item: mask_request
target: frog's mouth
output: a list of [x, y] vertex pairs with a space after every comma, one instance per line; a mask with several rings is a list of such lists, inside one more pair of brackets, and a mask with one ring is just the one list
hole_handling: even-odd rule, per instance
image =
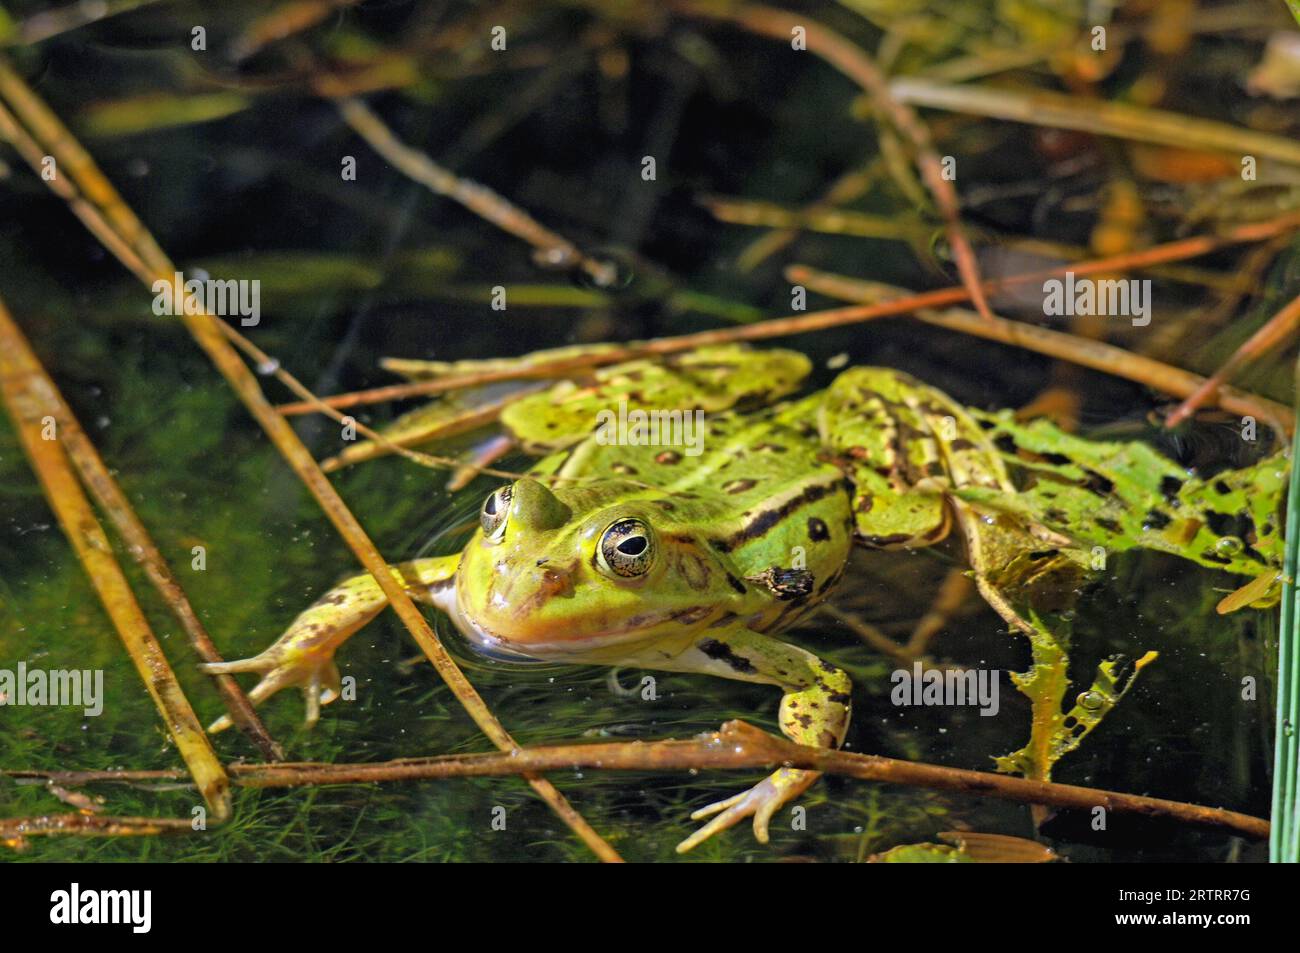
[[514, 661], [556, 661], [576, 657], [591, 660], [603, 654], [622, 657], [630, 644], [664, 639], [664, 627], [670, 625], [677, 636], [689, 636], [696, 625], [715, 612], [713, 607], [700, 606], [682, 610], [649, 612], [627, 619], [615, 629], [587, 634], [580, 638], [538, 638], [532, 633], [517, 638], [486, 627], [462, 606], [452, 584], [436, 594], [436, 603], [448, 616], [456, 627], [482, 655]]

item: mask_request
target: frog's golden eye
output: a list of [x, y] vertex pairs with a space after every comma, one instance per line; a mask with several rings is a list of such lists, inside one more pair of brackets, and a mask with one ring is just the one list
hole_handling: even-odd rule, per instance
[[486, 537], [492, 541], [499, 541], [504, 534], [509, 509], [512, 496], [512, 485], [507, 485], [497, 489], [487, 497], [481, 510], [480, 517], [481, 526]]
[[602, 565], [617, 576], [632, 577], [643, 575], [650, 569], [655, 555], [654, 537], [648, 525], [638, 519], [628, 518], [616, 521], [604, 531], [599, 544], [599, 552]]

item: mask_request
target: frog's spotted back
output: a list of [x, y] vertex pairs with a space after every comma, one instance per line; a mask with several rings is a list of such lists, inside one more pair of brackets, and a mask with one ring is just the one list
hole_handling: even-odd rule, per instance
[[774, 401], [796, 390], [812, 367], [807, 357], [797, 352], [777, 349], [756, 351], [740, 344], [705, 348], [661, 360], [645, 359], [599, 368], [579, 378], [559, 382], [541, 393], [530, 395], [509, 405], [501, 415], [502, 422], [527, 451], [540, 454], [560, 450], [592, 434], [610, 414], [616, 424], [634, 412], [702, 413], [711, 414], [739, 406], [749, 408]]

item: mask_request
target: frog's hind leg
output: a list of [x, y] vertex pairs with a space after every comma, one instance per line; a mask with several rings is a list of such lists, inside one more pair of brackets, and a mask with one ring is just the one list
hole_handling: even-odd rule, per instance
[[[199, 668], [209, 674], [259, 673], [264, 677], [248, 694], [255, 706], [284, 688], [298, 685], [304, 692], [307, 707], [305, 724], [310, 728], [318, 719], [321, 705], [334, 701], [339, 695], [340, 675], [334, 660], [335, 650], [386, 607], [387, 599], [375, 578], [368, 573], [345, 579], [300, 614], [277, 641], [255, 657], [234, 661], [202, 664]], [[458, 559], [456, 555], [415, 560], [390, 567], [393, 574], [413, 599], [446, 608]], [[209, 726], [209, 732], [216, 733], [232, 726], [228, 716], [221, 716]]]
[[[707, 633], [671, 662], [655, 666], [669, 670], [705, 673], [733, 679], [777, 685], [784, 690], [779, 713], [779, 724], [784, 735], [803, 745], [834, 748], [842, 744], [850, 719], [851, 682], [844, 672], [804, 650], [745, 628]], [[746, 792], [701, 808], [692, 814], [693, 821], [712, 816], [712, 820], [678, 845], [677, 852], [683, 852], [752, 815], [754, 834], [760, 843], [767, 843], [770, 819], [782, 805], [803, 793], [819, 776], [819, 772], [783, 767]]]
[[798, 413], [814, 412], [820, 441], [847, 473], [852, 485], [852, 512], [857, 539], [869, 546], [880, 548], [929, 546], [942, 540], [950, 530], [951, 520], [941, 485], [928, 486], [945, 475], [941, 448], [926, 417], [908, 404], [906, 382], [919, 393], [923, 386], [890, 370], [871, 368], [854, 368], [839, 375], [828, 390], [807, 400]]

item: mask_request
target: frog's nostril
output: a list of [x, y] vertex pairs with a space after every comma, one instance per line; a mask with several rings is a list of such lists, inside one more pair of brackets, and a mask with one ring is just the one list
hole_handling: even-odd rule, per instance
[[558, 595], [567, 595], [572, 593], [572, 580], [570, 574], [566, 571], [549, 567], [541, 570], [538, 574], [539, 587], [549, 596]]

